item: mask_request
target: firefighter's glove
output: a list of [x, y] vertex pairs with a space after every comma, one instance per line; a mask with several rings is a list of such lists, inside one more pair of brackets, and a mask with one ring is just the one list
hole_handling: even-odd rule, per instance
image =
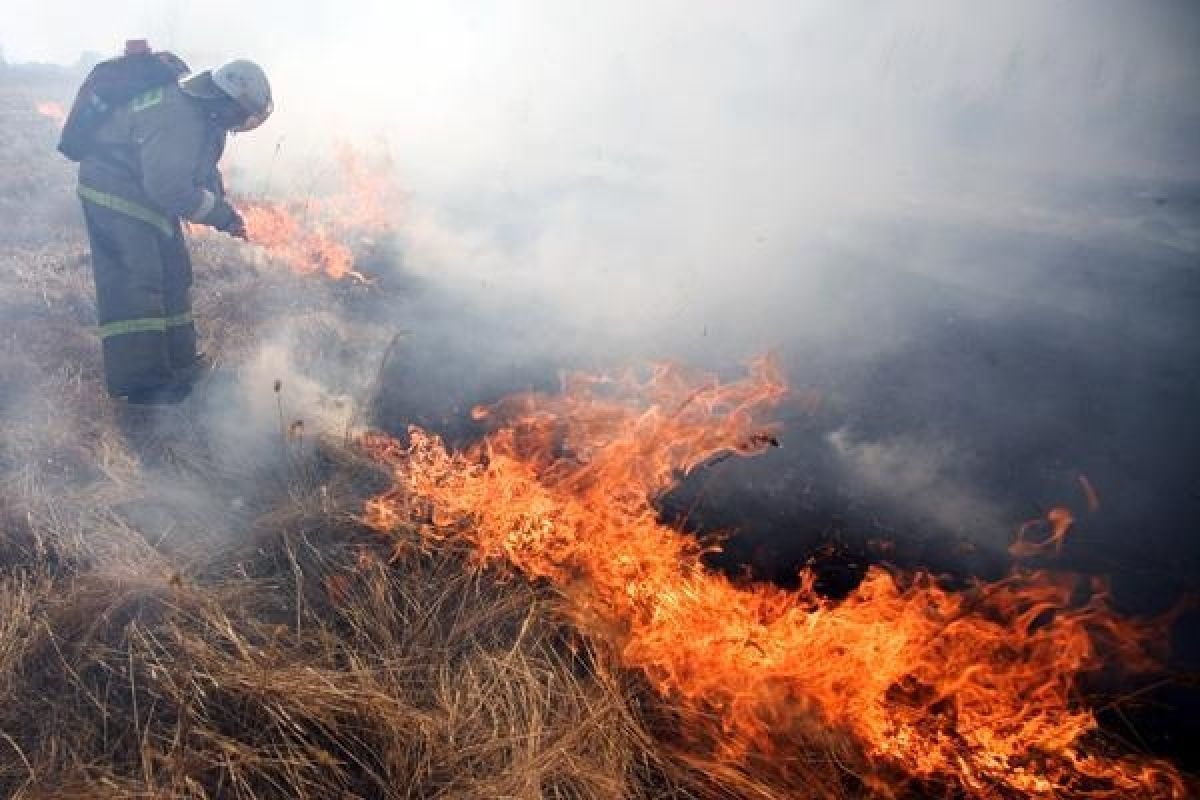
[[229, 235], [244, 240], [248, 240], [245, 222], [242, 216], [231, 205], [224, 203], [214, 213], [211, 223], [212, 227]]

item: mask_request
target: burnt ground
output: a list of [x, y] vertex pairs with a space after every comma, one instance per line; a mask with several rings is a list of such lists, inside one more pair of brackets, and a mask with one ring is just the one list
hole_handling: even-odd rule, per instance
[[[784, 294], [762, 300], [764, 317], [779, 319], [790, 302], [841, 310], [870, 324], [811, 333], [812, 324], [776, 336], [774, 349], [798, 395], [780, 411], [782, 446], [756, 458], [727, 460], [691, 476], [662, 502], [664, 516], [698, 531], [731, 533], [714, 564], [734, 574], [788, 585], [804, 563], [814, 563], [827, 593], [848, 592], [872, 562], [931, 569], [953, 582], [999, 578], [1013, 566], [1006, 550], [1018, 526], [1060, 504], [1072, 508], [1077, 520], [1060, 555], [1031, 563], [1110, 579], [1116, 605], [1128, 614], [1156, 614], [1182, 603], [1200, 584], [1200, 258], [1194, 236], [1200, 221], [1200, 183], [1095, 182], [1058, 188], [1057, 202], [1102, 204], [1104, 218], [1118, 220], [1117, 232], [1089, 235], [912, 218], [876, 221], [862, 230], [888, 258], [849, 253], [826, 255], [832, 265], [797, 298]], [[604, 354], [584, 354], [543, 315], [488, 311], [429, 289], [404, 312], [415, 333], [388, 366], [378, 418], [398, 431], [412, 421], [462, 443], [479, 434], [467, 416], [472, 405], [528, 388], [554, 389], [560, 368], [605, 366]], [[1173, 680], [1106, 713], [1105, 723], [1134, 746], [1167, 755], [1194, 771], [1200, 768], [1200, 618], [1186, 613], [1173, 630]], [[933, 252], [940, 267], [928, 270], [894, 255]], [[711, 331], [681, 336], [678, 350], [689, 353]], [[1080, 475], [1093, 487], [1101, 503], [1090, 512]], [[734, 377], [737, 364], [717, 358], [709, 365]], [[831, 346], [843, 334], [851, 345]]]
[[[1006, 290], [974, 288], [966, 281], [899, 269], [886, 262], [850, 257], [821, 281], [819, 305], [857, 309], [870, 328], [845, 350], [829, 344], [837, 331], [817, 337], [781, 334], [774, 350], [797, 394], [780, 412], [783, 446], [755, 459], [733, 460], [690, 478], [665, 505], [688, 512], [693, 524], [736, 530], [727, 547], [728, 565], [752, 565], [761, 577], [783, 582], [831, 535], [850, 541], [891, 540], [904, 563], [992, 576], [1009, 566], [1005, 552], [1016, 526], [1059, 504], [1075, 509], [1078, 522], [1057, 565], [1112, 577], [1132, 609], [1157, 609], [1192, 585], [1200, 571], [1200, 544], [1191, 534], [1200, 522], [1200, 487], [1196, 474], [1200, 442], [1200, 337], [1200, 264], [1195, 251], [1137, 242], [1080, 242], [1067, 237], [909, 221], [908, 233], [923, 223], [921, 236], [953, 243], [959, 264], [987, 262], [1002, 275], [1010, 263], [1024, 273]], [[547, 315], [488, 310], [426, 287], [398, 313], [413, 331], [388, 364], [379, 418], [398, 429], [409, 422], [436, 429], [458, 444], [479, 434], [468, 418], [470, 407], [522, 389], [554, 389], [560, 370], [624, 363], [576, 348], [567, 330], [559, 337]], [[880, 448], [877, 473], [865, 479], [833, 438]], [[1199, 183], [1178, 201], [1188, 215], [1200, 219]], [[1088, 513], [1080, 475], [1096, 489], [1101, 507]], [[711, 365], [731, 378], [739, 373], [737, 362], [719, 361]], [[906, 478], [906, 465], [926, 473], [918, 483]], [[1090, 305], [1077, 311], [1065, 306], [1082, 296]], [[942, 508], [943, 494], [954, 495], [955, 506]]]

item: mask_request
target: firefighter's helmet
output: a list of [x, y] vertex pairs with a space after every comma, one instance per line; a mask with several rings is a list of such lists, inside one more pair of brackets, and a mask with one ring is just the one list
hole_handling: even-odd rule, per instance
[[211, 74], [212, 83], [224, 93], [233, 99], [246, 113], [246, 120], [233, 129], [237, 131], [248, 131], [258, 127], [273, 113], [273, 104], [270, 86], [266, 75], [260, 66], [251, 61], [238, 59], [231, 61], [213, 70]]

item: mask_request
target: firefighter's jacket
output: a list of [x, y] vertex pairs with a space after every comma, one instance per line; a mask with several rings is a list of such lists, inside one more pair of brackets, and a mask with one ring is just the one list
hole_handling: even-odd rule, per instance
[[228, 210], [217, 165], [224, 148], [226, 131], [208, 119], [202, 107], [173, 84], [146, 91], [112, 113], [97, 132], [94, 152], [81, 162], [79, 170], [79, 191], [83, 200], [141, 220], [168, 233], [177, 218], [203, 224], [227, 217]]
[[173, 379], [175, 370], [185, 368], [196, 359], [196, 334], [190, 306], [191, 263], [179, 220], [214, 224], [230, 215], [217, 167], [227, 133], [207, 118], [203, 107], [174, 85], [148, 90], [112, 113], [97, 132], [97, 145], [79, 167], [79, 190], [90, 242], [97, 297], [97, 314], [108, 390], [115, 396], [127, 396], [161, 387]]

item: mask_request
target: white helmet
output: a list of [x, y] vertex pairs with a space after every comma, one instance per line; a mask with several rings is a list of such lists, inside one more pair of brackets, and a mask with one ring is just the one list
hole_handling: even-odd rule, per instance
[[233, 99], [247, 112], [247, 119], [233, 130], [240, 131], [252, 130], [260, 126], [273, 112], [273, 104], [270, 86], [265, 73], [257, 64], [251, 61], [238, 59], [227, 63], [213, 70], [211, 74], [212, 81], [220, 90]]

